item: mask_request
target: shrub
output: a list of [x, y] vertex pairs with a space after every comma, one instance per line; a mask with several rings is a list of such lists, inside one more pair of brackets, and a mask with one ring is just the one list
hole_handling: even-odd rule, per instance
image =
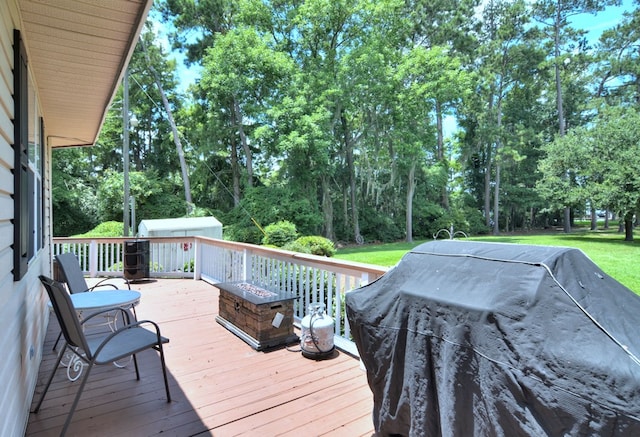
[[79, 235], [75, 235], [72, 237], [79, 238], [117, 237], [121, 237], [123, 234], [123, 223], [115, 221], [108, 221], [100, 224], [93, 229], [83, 234]]
[[312, 253], [310, 248], [299, 243], [298, 244], [298, 240], [296, 240], [285, 244], [282, 248], [282, 249], [294, 252], [310, 254]]
[[309, 252], [310, 253], [315, 255], [331, 257], [335, 254], [336, 249], [332, 241], [326, 238], [319, 236], [304, 236], [297, 239], [294, 243], [303, 247], [308, 248]]
[[287, 220], [274, 223], [267, 226], [264, 229], [265, 234], [261, 242], [265, 245], [271, 245], [277, 247], [281, 247], [295, 240], [297, 236], [296, 226]]
[[248, 224], [243, 223], [239, 224], [228, 225], [223, 227], [224, 240], [256, 244], [260, 244], [263, 237], [262, 233], [254, 224], [250, 223]]

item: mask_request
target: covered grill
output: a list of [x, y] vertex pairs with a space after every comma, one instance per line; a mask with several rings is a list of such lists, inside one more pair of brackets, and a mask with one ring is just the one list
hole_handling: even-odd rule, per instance
[[379, 435], [428, 436], [491, 436], [640, 435], [640, 340], [637, 334], [640, 317], [640, 298], [604, 273], [578, 249], [455, 241], [432, 241], [419, 246], [406, 255], [397, 266], [375, 282], [346, 294], [347, 314], [374, 398], [373, 423]]

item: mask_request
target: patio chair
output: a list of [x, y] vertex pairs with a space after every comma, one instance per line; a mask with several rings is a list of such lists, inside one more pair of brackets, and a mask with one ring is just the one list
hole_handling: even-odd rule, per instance
[[[117, 285], [106, 282], [112, 278], [105, 278], [90, 288], [86, 281], [79, 262], [75, 254], [70, 252], [66, 252], [55, 256], [56, 261], [67, 285], [69, 292], [73, 294], [84, 292], [93, 291], [101, 287], [109, 287], [115, 289], [120, 289]], [[108, 314], [104, 316], [108, 319], [105, 324], [110, 325], [115, 324], [115, 318], [111, 318]], [[62, 334], [61, 332], [54, 343], [53, 350], [56, 349]], [[131, 288], [129, 282], [125, 277], [125, 282], [129, 291]], [[135, 316], [135, 307], [133, 310]]]
[[81, 323], [77, 317], [75, 309], [69, 295], [62, 284], [45, 276], [39, 276], [40, 280], [44, 286], [48, 294], [65, 339], [64, 347], [60, 351], [52, 371], [41, 396], [33, 412], [37, 413], [49, 388], [63, 356], [66, 350], [73, 354], [75, 359], [80, 360], [87, 366], [86, 372], [83, 377], [60, 435], [64, 435], [69, 427], [74, 412], [77, 406], [84, 387], [94, 365], [108, 364], [132, 355], [136, 373], [136, 380], [140, 379], [136, 354], [147, 349], [153, 349], [158, 350], [164, 379], [167, 402], [171, 402], [163, 348], [163, 344], [168, 343], [169, 339], [161, 336], [160, 329], [156, 323], [150, 320], [138, 321], [131, 323], [130, 314], [126, 309], [119, 308], [125, 325], [115, 331], [100, 335], [85, 336], [82, 324], [103, 312], [99, 311], [85, 318]]
[[[86, 281], [79, 262], [75, 254], [67, 252], [54, 256], [62, 273], [70, 293], [77, 293], [89, 291], [93, 291], [99, 287], [110, 287], [116, 289], [120, 288], [117, 285], [105, 282], [112, 278], [105, 278], [90, 288]], [[128, 289], [131, 289], [129, 282], [125, 277], [124, 280]]]

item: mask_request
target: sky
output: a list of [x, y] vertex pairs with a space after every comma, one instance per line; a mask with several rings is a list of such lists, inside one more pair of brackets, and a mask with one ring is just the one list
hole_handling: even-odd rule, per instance
[[621, 6], [611, 6], [596, 15], [588, 14], [582, 14], [576, 17], [574, 22], [575, 26], [589, 30], [587, 37], [591, 40], [597, 40], [603, 31], [613, 27], [620, 22], [625, 11], [631, 11], [634, 9], [632, 0], [624, 0]]
[[[581, 14], [573, 18], [574, 27], [588, 30], [587, 38], [591, 41], [595, 42], [603, 31], [616, 25], [622, 19], [623, 11], [630, 11], [634, 9], [633, 0], [623, 0], [621, 6], [611, 6], [596, 15], [590, 14]], [[177, 62], [178, 76], [181, 80], [179, 88], [179, 91], [184, 93], [190, 85], [194, 83], [200, 77], [201, 67], [187, 67], [184, 62], [185, 56], [181, 53], [177, 51], [172, 51], [169, 43], [167, 39], [167, 32], [159, 22], [159, 20], [153, 20], [157, 23], [156, 30], [158, 35], [158, 39], [163, 42], [165, 48]], [[155, 17], [151, 16], [152, 20]]]

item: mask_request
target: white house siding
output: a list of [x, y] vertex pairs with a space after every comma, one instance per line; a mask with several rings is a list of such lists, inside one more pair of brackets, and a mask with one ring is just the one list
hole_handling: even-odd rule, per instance
[[[2, 384], [0, 391], [0, 436], [24, 436], [42, 354], [42, 345], [49, 314], [46, 304], [47, 299], [37, 277], [40, 273], [50, 274], [49, 256], [50, 244], [50, 215], [48, 206], [45, 211], [45, 249], [40, 251], [30, 262], [28, 272], [20, 282], [13, 282], [13, 256], [12, 252], [14, 211], [12, 195], [14, 190], [12, 169], [14, 163], [13, 144], [13, 30], [21, 28], [16, 0], [0, 0], [0, 334], [0, 380]], [[45, 154], [45, 181], [50, 176], [49, 163], [50, 151], [47, 146]], [[46, 183], [44, 197], [49, 205], [49, 184]], [[28, 35], [22, 35], [28, 54]]]

